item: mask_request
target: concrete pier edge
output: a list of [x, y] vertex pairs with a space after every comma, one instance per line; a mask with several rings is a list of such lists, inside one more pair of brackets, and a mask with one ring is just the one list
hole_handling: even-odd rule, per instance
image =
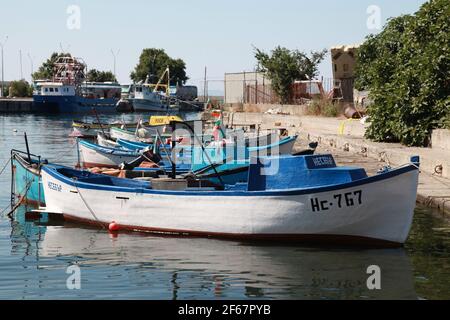
[[224, 124], [229, 126], [258, 125], [263, 129], [287, 128], [290, 134], [299, 134], [299, 139], [310, 141], [318, 141], [320, 145], [325, 146], [341, 153], [359, 157], [362, 163], [369, 161], [382, 167], [388, 165], [394, 167], [409, 163], [411, 155], [419, 155], [421, 159], [417, 202], [422, 205], [436, 209], [450, 217], [450, 151], [438, 148], [424, 148], [408, 147], [393, 143], [380, 143], [371, 141], [364, 138], [364, 134], [366, 125], [356, 121], [347, 121], [343, 119], [319, 117], [314, 116], [278, 115], [258, 113], [233, 112], [224, 114]]

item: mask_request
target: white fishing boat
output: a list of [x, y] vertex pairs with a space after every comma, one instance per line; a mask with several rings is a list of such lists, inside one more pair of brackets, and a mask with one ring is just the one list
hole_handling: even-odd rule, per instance
[[[225, 186], [225, 190], [183, 186], [180, 180], [157, 182], [147, 182], [116, 178], [68, 168], [42, 167], [42, 178], [46, 203], [45, 211], [64, 215], [65, 218], [92, 224], [107, 226], [114, 221], [120, 229], [182, 235], [245, 239], [285, 240], [394, 246], [402, 245], [407, 239], [413, 218], [418, 182], [418, 157], [413, 157], [410, 163], [398, 168], [384, 171], [369, 177], [362, 168], [337, 167], [331, 155], [266, 157], [250, 163], [248, 183], [231, 186]], [[174, 182], [177, 190], [172, 190], [170, 182]]]
[[[216, 163], [220, 163], [227, 159], [248, 159], [252, 156], [290, 154], [297, 137], [288, 137], [272, 144], [258, 147], [242, 147], [239, 152], [232, 146], [211, 145], [203, 150], [198, 146], [193, 148], [191, 145], [178, 145], [176, 151], [180, 158], [184, 159], [183, 162], [189, 161], [193, 165], [193, 169], [197, 169], [211, 164], [209, 161]], [[130, 162], [140, 156], [145, 149], [151, 149], [152, 145], [143, 146], [139, 149], [126, 149], [122, 147], [133, 143], [125, 143], [120, 139], [118, 139], [120, 147], [107, 146], [114, 143], [100, 136], [100, 145], [83, 140], [78, 141], [78, 148], [80, 164], [83, 168], [100, 167], [117, 167], [124, 162]], [[165, 153], [165, 148], [159, 152]], [[184, 157], [188, 155], [188, 160]]]
[[115, 148], [119, 148], [121, 147], [117, 142], [110, 139], [107, 136], [100, 132], [97, 132], [97, 144], [104, 147]]
[[78, 148], [80, 164], [83, 168], [101, 167], [105, 167], [116, 168], [120, 164], [124, 162], [130, 162], [142, 155], [138, 152], [137, 152], [102, 146], [82, 140], [78, 140]]
[[[133, 85], [133, 92], [132, 97], [128, 100], [132, 103], [134, 111], [147, 111], [166, 112], [172, 109], [170, 103], [170, 76], [169, 67], [165, 70], [156, 84], [150, 84], [148, 75], [145, 82], [140, 82]], [[167, 74], [167, 83], [161, 83]]]
[[131, 141], [136, 142], [153, 142], [153, 137], [157, 134], [156, 131], [159, 128], [139, 128], [136, 130], [131, 131], [123, 128], [111, 127], [109, 133], [111, 137], [116, 140], [119, 139]]

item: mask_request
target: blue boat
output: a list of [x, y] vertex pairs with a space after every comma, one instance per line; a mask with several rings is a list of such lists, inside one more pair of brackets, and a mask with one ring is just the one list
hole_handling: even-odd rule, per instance
[[332, 155], [313, 155], [309, 156], [272, 156], [255, 159], [250, 165], [248, 183], [219, 188], [200, 184], [192, 186], [184, 179], [154, 179], [150, 181], [140, 181], [110, 177], [71, 169], [59, 169], [43, 166], [42, 177], [47, 206], [45, 212], [60, 214], [65, 218], [95, 225], [109, 226], [112, 222], [121, 230], [151, 232], [187, 236], [197, 236], [236, 239], [300, 241], [334, 244], [342, 244], [401, 246], [406, 240], [412, 223], [416, 198], [419, 172], [419, 157], [413, 157], [409, 163], [395, 169], [388, 169], [373, 176], [368, 176], [363, 168], [351, 167], [337, 167]]
[[35, 205], [45, 205], [43, 190], [40, 181], [40, 171], [42, 162], [40, 156], [30, 154], [30, 160], [26, 153], [16, 150], [11, 150], [12, 176], [12, 193], [15, 202], [21, 198], [23, 202]]
[[121, 85], [109, 82], [101, 83], [85, 82], [86, 78], [84, 72], [86, 65], [79, 59], [68, 56], [66, 57], [59, 57], [54, 64], [55, 73], [52, 79], [43, 81], [39, 80], [34, 83], [33, 100], [33, 111], [41, 113], [90, 113], [94, 107], [97, 113], [111, 113], [116, 112], [116, 106], [121, 96]]
[[[33, 110], [42, 113], [91, 113], [93, 108], [99, 113], [112, 113], [116, 112], [116, 105], [119, 99], [116, 97], [109, 96], [100, 98], [89, 97], [77, 92], [76, 86], [59, 82], [43, 82], [37, 85], [33, 95]], [[91, 84], [85, 89], [90, 90], [94, 90], [103, 87], [103, 90], [114, 90], [115, 85], [99, 84]]]
[[[177, 154], [178, 162], [185, 165], [191, 163], [192, 176], [210, 181], [214, 183], [227, 184], [235, 184], [241, 182], [247, 182], [249, 163], [250, 165], [250, 157], [259, 154], [270, 154], [271, 150], [277, 148], [280, 154], [289, 154], [297, 137], [293, 136], [281, 140], [267, 146], [253, 147], [248, 147], [224, 148], [219, 149], [212, 147], [207, 147], [203, 150], [199, 147], [185, 146], [177, 145]], [[120, 139], [116, 140], [120, 146], [128, 150], [136, 152], [147, 147], [153, 148], [153, 145], [138, 142], [134, 142]], [[158, 152], [164, 154], [164, 150], [170, 150], [171, 146], [166, 144], [165, 149], [160, 146]], [[315, 153], [312, 149], [307, 154]], [[191, 156], [194, 149], [194, 157]]]
[[[48, 161], [36, 155], [13, 149], [11, 152], [12, 178], [11, 189], [12, 198], [13, 202], [20, 201], [23, 203], [29, 204], [37, 206], [41, 205], [45, 205], [45, 200], [42, 186], [40, 180], [41, 168], [43, 164], [48, 165]], [[60, 168], [61, 166], [53, 164], [51, 166]]]
[[[153, 144], [149, 144], [141, 142], [131, 141], [126, 140], [122, 139], [117, 139], [117, 144], [126, 149], [133, 151], [139, 151], [148, 147], [151, 148], [153, 148]], [[164, 147], [168, 150], [172, 149], [171, 148], [171, 146], [167, 144], [163, 146], [165, 147], [160, 146], [161, 149], [165, 148]]]
[[[149, 160], [149, 155], [145, 155], [144, 150], [134, 151], [118, 148], [106, 147], [83, 140], [78, 140], [78, 146], [80, 165], [84, 168], [100, 167], [105, 168], [117, 168], [122, 164], [130, 164], [137, 161]], [[156, 172], [163, 171], [165, 172], [173, 170], [170, 161], [158, 161], [155, 159], [150, 159], [158, 165], [158, 167], [152, 168], [141, 168], [130, 165], [130, 170], [137, 171], [145, 171]], [[190, 164], [180, 163], [176, 165], [176, 174], [183, 174], [189, 172], [191, 168]]]
[[193, 148], [192, 152], [190, 146], [185, 148], [185, 150], [181, 149], [185, 155], [191, 153], [192, 163], [192, 171], [196, 172], [204, 169], [212, 164], [219, 164], [236, 162], [237, 165], [248, 165], [248, 162], [251, 157], [256, 157], [267, 156], [272, 154], [285, 155], [290, 155], [298, 136], [289, 136], [267, 145], [255, 147], [240, 146], [236, 144], [219, 148], [211, 146], [206, 147], [202, 151], [200, 147]]

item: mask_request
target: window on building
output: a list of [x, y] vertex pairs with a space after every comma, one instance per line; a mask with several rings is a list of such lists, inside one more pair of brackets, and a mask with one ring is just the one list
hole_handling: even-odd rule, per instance
[[348, 64], [344, 64], [343, 67], [344, 72], [348, 72], [349, 70], [349, 65]]
[[334, 64], [334, 69], [336, 73], [338, 71], [337, 64]]
[[50, 92], [54, 92], [54, 88], [49, 88], [49, 90]]
[[48, 92], [48, 88], [45, 88], [44, 91], [47, 92]]
[[59, 89], [57, 88], [55, 88], [55, 92], [59, 92]]

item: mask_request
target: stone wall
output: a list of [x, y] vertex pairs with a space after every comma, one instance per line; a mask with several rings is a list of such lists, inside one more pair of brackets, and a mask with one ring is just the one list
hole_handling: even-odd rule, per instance
[[277, 114], [294, 115], [298, 116], [307, 115], [307, 105], [291, 105], [269, 104], [251, 104], [233, 103], [231, 104], [226, 104], [224, 108], [225, 111], [232, 112], [258, 113], [268, 113]]
[[434, 129], [432, 133], [432, 147], [434, 148], [438, 148], [450, 151], [450, 130], [448, 129]]

